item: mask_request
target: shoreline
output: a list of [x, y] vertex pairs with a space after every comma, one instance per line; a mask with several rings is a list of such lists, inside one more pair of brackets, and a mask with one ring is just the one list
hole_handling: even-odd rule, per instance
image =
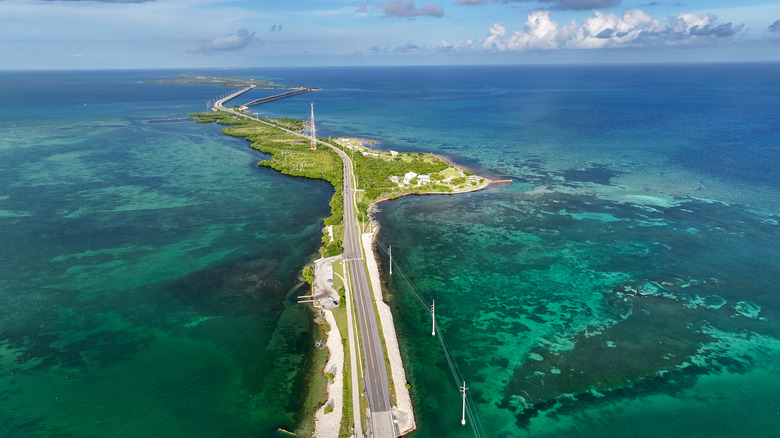
[[[386, 197], [375, 200], [370, 204], [367, 212], [369, 220], [377, 230], [381, 226], [375, 218], [375, 213], [380, 203], [394, 200], [409, 196], [447, 195], [453, 195], [471, 193], [488, 189], [494, 186], [500, 186], [512, 184], [514, 181], [510, 179], [492, 179], [480, 176], [485, 182], [477, 186], [462, 190], [446, 192], [442, 191], [427, 191], [416, 193], [404, 193], [394, 197]], [[449, 162], [447, 163], [457, 168], [462, 171], [467, 170], [462, 167], [453, 163]]]
[[[370, 204], [367, 212], [370, 231], [360, 233], [361, 246], [364, 252], [368, 275], [380, 323], [382, 336], [388, 357], [390, 378], [396, 398], [396, 405], [392, 408], [400, 437], [416, 430], [416, 423], [411, 395], [391, 308], [384, 300], [384, 296], [375, 242], [381, 227], [375, 215], [380, 203], [412, 195], [451, 195], [481, 191], [497, 185], [512, 184], [512, 180], [496, 180], [475, 175], [484, 181], [477, 186], [462, 190], [446, 192], [436, 191], [425, 191], [417, 193], [405, 193], [398, 196], [378, 199]], [[337, 352], [340, 356], [335, 359], [341, 361], [340, 378], [328, 385], [328, 401], [315, 412], [315, 438], [338, 438], [338, 426], [334, 432], [332, 417], [327, 417], [323, 410], [330, 404], [335, 410], [342, 410], [344, 397], [343, 390], [344, 373], [347, 368], [344, 358], [343, 346], [340, 345], [341, 336], [332, 313], [328, 308], [322, 308], [329, 322], [333, 320], [332, 329], [326, 334], [328, 346], [338, 343]], [[435, 155], [439, 159], [463, 172], [469, 172], [464, 167]], [[330, 373], [334, 365], [330, 357], [322, 373]], [[315, 260], [315, 265], [324, 263], [325, 257]], [[323, 293], [314, 291], [315, 296]]]
[[[499, 183], [511, 183], [511, 180], [494, 180], [476, 175], [461, 166], [433, 154], [416, 153], [421, 156], [428, 155], [457, 170], [457, 176], [451, 175], [444, 180], [449, 191], [424, 190], [426, 185], [435, 186], [429, 182], [416, 182], [412, 187], [405, 181], [399, 185], [407, 191], [376, 199], [364, 206], [370, 232], [365, 233], [365, 225], [361, 231], [358, 244], [363, 252], [371, 294], [375, 303], [383, 342], [390, 367], [389, 376], [396, 399], [396, 406], [390, 405], [400, 436], [416, 430], [414, 412], [391, 309], [384, 301], [380, 275], [374, 245], [376, 236], [380, 228], [374, 214], [379, 203], [409, 195], [449, 195], [479, 191]], [[326, 402], [314, 411], [314, 436], [321, 438], [338, 437], [341, 430], [344, 394], [344, 371], [346, 367], [340, 331], [333, 314], [328, 308], [333, 304], [338, 305], [338, 292], [328, 285], [328, 277], [322, 285], [322, 273], [315, 272], [315, 279], [319, 276], [319, 281], [314, 281], [310, 289], [318, 298], [313, 304], [323, 315], [331, 329], [325, 330], [329, 356], [322, 373], [330, 381], [326, 386]], [[331, 209], [334, 216], [336, 211], [333, 201], [340, 197], [339, 182], [345, 178], [343, 171], [338, 183], [330, 178], [328, 174], [322, 174], [322, 169], [307, 162], [307, 169], [296, 168], [296, 172], [290, 172], [290, 162], [285, 162], [275, 166], [270, 164], [276, 158], [275, 149], [266, 151], [247, 135], [250, 131], [245, 128], [232, 129], [228, 127], [222, 130], [225, 134], [242, 137], [252, 142], [251, 147], [271, 154], [271, 158], [257, 164], [271, 167], [283, 173], [298, 176], [323, 179], [331, 183], [336, 190], [331, 201]], [[220, 100], [214, 105], [214, 109], [223, 111], [236, 117], [253, 120], [296, 136], [303, 137], [300, 133], [224, 108], [223, 102], [247, 90], [242, 90]], [[333, 282], [332, 262], [339, 256], [329, 258], [321, 257], [314, 261], [315, 268], [325, 265], [329, 271], [331, 286]], [[345, 144], [340, 152], [336, 144], [317, 140], [341, 156], [342, 161], [349, 159], [344, 152]], [[374, 140], [358, 140], [358, 146], [378, 157], [378, 152], [363, 145], [363, 141], [374, 144]], [[353, 349], [352, 326], [347, 329], [350, 335], [349, 348]], [[353, 409], [353, 417], [362, 418], [364, 414]], [[342, 199], [341, 212], [347, 212], [346, 200]], [[213, 122], [220, 122], [218, 117], [204, 117]], [[409, 171], [412, 180], [416, 178], [416, 173]], [[189, 117], [204, 119], [201, 114]], [[348, 142], [354, 140], [347, 137], [341, 137]], [[228, 125], [240, 125], [240, 123], [224, 123]], [[327, 299], [333, 297], [335, 291], [336, 301]], [[359, 428], [359, 423], [355, 423], [355, 428]], [[354, 208], [350, 201], [349, 209]], [[386, 178], [393, 180], [392, 175]], [[345, 257], [343, 251], [340, 258]], [[354, 360], [352, 353], [349, 357]]]
[[397, 422], [399, 434], [402, 436], [416, 430], [416, 423], [414, 415], [414, 407], [412, 402], [404, 365], [396, 332], [391, 308], [383, 299], [384, 295], [379, 272], [379, 265], [375, 256], [374, 243], [379, 230], [378, 226], [373, 228], [371, 232], [361, 234], [361, 242], [365, 252], [369, 277], [380, 323], [390, 366], [390, 375], [396, 397], [396, 404], [393, 408], [393, 413]]
[[330, 328], [326, 335], [326, 343], [329, 353], [329, 357], [322, 372], [327, 376], [332, 375], [334, 379], [330, 379], [327, 388], [327, 401], [314, 412], [314, 431], [312, 436], [320, 438], [333, 437], [338, 437], [342, 421], [344, 395], [343, 390], [345, 371], [345, 356], [341, 338], [340, 330], [333, 314], [330, 310], [323, 309], [323, 314]]

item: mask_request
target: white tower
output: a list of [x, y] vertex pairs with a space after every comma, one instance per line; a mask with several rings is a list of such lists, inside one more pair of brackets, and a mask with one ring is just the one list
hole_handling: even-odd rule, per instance
[[314, 112], [313, 101], [311, 104], [311, 123], [310, 127], [311, 137], [311, 147], [312, 151], [317, 149], [316, 134]]

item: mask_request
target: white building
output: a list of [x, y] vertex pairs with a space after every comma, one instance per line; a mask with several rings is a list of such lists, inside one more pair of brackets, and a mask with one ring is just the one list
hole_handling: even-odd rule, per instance
[[411, 171], [404, 175], [404, 181], [403, 181], [405, 185], [408, 185], [412, 179], [416, 178], [418, 176], [415, 172], [411, 172]]

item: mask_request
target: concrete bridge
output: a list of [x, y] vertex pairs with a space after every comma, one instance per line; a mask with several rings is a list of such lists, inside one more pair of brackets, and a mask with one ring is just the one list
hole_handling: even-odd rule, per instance
[[295, 90], [272, 96], [257, 99], [243, 105], [244, 107], [248, 107], [265, 103], [285, 98], [304, 93], [314, 90], [314, 88], [300, 88]]
[[[283, 93], [253, 100], [243, 105], [243, 107], [248, 107], [265, 103], [293, 96], [315, 90], [317, 89], [315, 88], [304, 87], [306, 88], [299, 88]], [[241, 89], [218, 100], [214, 105], [214, 109], [224, 109], [223, 105], [227, 102], [251, 90], [256, 87], [250, 86]]]

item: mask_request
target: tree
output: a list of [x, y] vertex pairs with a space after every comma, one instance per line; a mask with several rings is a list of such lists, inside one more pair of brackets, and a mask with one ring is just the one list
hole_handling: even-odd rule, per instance
[[309, 266], [307, 266], [303, 271], [302, 275], [304, 279], [308, 284], [312, 284], [314, 280], [314, 270]]

